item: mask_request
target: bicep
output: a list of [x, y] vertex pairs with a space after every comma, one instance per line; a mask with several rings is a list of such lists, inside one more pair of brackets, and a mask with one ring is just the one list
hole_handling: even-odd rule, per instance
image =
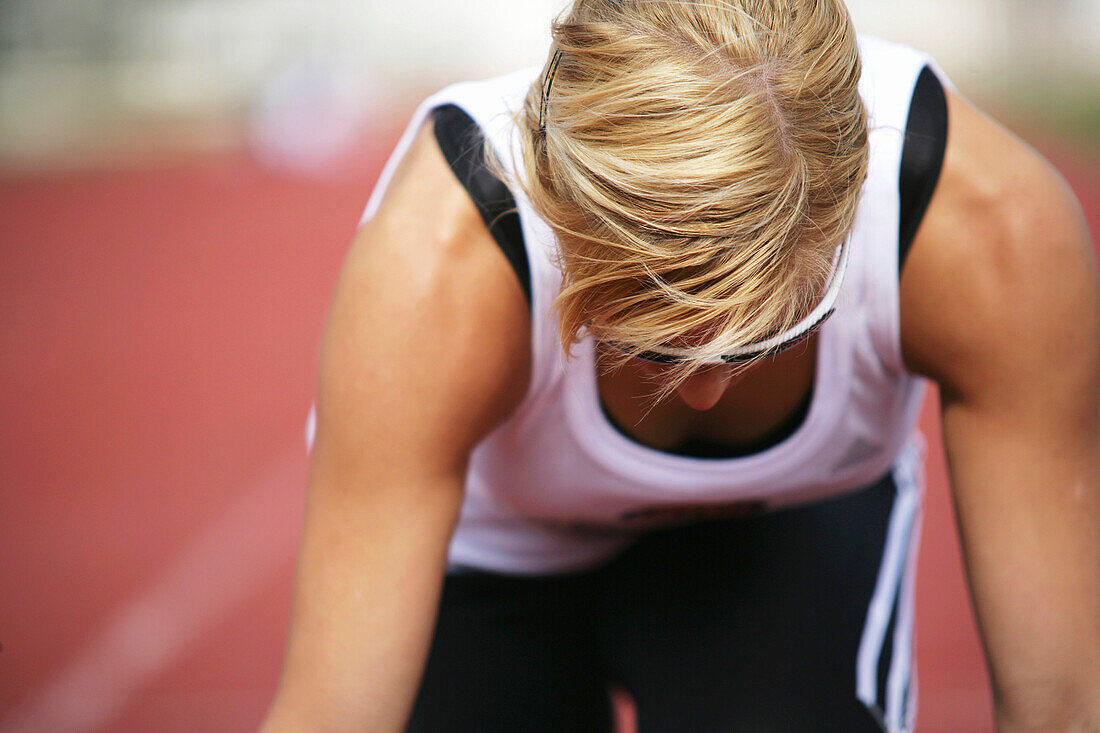
[[461, 497], [466, 464], [473, 447], [514, 409], [526, 389], [529, 327], [526, 305], [512, 272], [426, 131], [412, 148], [376, 214], [359, 232], [346, 260], [330, 310], [321, 351], [317, 432], [311, 464], [302, 562], [345, 562], [348, 572], [361, 572], [366, 563], [404, 552], [408, 566], [439, 569]]
[[526, 387], [529, 328], [527, 309], [513, 273], [425, 129], [400, 169], [377, 215], [362, 227], [347, 257], [330, 311], [321, 353], [318, 407], [318, 450], [336, 449], [348, 462], [361, 458], [366, 448], [376, 471], [395, 462], [408, 462], [407, 452], [430, 446], [435, 459], [417, 455], [412, 461], [419, 466], [448, 470], [516, 406]]
[[942, 176], [905, 267], [901, 284], [902, 347], [906, 363], [914, 371], [936, 380], [951, 404], [963, 404], [1013, 420], [1046, 420], [1060, 402], [1062, 418], [1072, 418], [1074, 431], [1095, 422], [1100, 356], [1100, 312], [1095, 255], [1080, 207], [1060, 176], [1038, 154], [955, 95], [950, 93], [951, 127]]

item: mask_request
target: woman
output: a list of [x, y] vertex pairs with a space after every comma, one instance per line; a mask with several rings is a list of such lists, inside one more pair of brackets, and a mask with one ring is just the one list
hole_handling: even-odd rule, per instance
[[913, 551], [919, 516], [920, 450], [911, 436], [926, 378], [941, 387], [945, 437], [972, 590], [991, 670], [1001, 730], [1100, 730], [1100, 467], [1097, 420], [1100, 326], [1094, 256], [1077, 206], [1057, 175], [1036, 155], [942, 85], [930, 60], [913, 50], [855, 36], [840, 0], [698, 4], [664, 0], [579, 0], [554, 30], [554, 49], [544, 69], [446, 89], [421, 107], [379, 185], [336, 291], [322, 353], [317, 433], [287, 666], [265, 730], [609, 730], [608, 685], [623, 685], [636, 700], [640, 731], [910, 730], [914, 713], [911, 662]]

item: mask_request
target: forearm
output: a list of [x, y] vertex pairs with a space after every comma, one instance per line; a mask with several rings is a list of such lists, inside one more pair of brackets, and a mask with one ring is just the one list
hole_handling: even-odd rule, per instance
[[945, 420], [958, 512], [975, 606], [990, 668], [999, 731], [1100, 731], [1100, 465], [1094, 431], [1076, 431], [1047, 440], [1005, 419], [987, 420], [959, 405], [947, 405]]
[[399, 498], [357, 507], [331, 497], [308, 508], [300, 557], [293, 615], [283, 677], [263, 731], [402, 731], [417, 688], [430, 642], [446, 560], [446, 548], [459, 503], [453, 497], [458, 489], [448, 489], [417, 497], [415, 491], [395, 492]]
[[1100, 702], [1097, 697], [1100, 681], [1094, 678], [1091, 684], [1086, 684], [1083, 689], [1075, 680], [1052, 680], [1035, 688], [1013, 691], [1009, 694], [995, 695], [997, 733], [1100, 733]]

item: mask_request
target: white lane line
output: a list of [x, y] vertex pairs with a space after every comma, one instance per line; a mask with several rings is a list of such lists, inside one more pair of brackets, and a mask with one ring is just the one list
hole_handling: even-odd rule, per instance
[[121, 606], [46, 688], [0, 720], [0, 733], [76, 733], [98, 731], [111, 722], [151, 679], [166, 669], [211, 627], [292, 562], [297, 548], [308, 459], [300, 448], [288, 453], [237, 495], [237, 500], [219, 517], [196, 533], [165, 566], [165, 571], [136, 593], [132, 601]]

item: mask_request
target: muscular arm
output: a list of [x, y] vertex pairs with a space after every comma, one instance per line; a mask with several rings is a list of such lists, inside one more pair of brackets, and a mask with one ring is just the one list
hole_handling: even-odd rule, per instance
[[462, 497], [466, 461], [472, 446], [514, 409], [526, 387], [528, 348], [527, 308], [516, 279], [426, 129], [406, 157], [377, 215], [362, 228], [347, 258], [330, 311], [321, 356], [317, 437], [313, 453], [291, 628], [281, 684], [263, 730], [400, 731], [415, 694], [432, 631], [448, 545]]
[[940, 385], [945, 443], [971, 590], [992, 678], [1000, 731], [1100, 731], [1100, 319], [1095, 257], [1077, 202], [1056, 173], [1035, 153], [956, 96], [949, 95], [951, 131], [942, 179], [906, 264], [901, 294], [903, 351], [909, 367], [936, 380]]

